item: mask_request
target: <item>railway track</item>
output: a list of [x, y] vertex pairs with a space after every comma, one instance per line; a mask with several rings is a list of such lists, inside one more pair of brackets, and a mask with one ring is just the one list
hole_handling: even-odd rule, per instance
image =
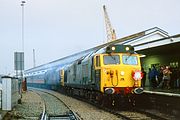
[[32, 91], [39, 95], [42, 99], [43, 102], [44, 100], [43, 110], [41, 115], [40, 116], [40, 120], [80, 120], [80, 119], [75, 113], [71, 111], [69, 107], [62, 101], [52, 93], [51, 92], [47, 92], [47, 90], [45, 91], [46, 90], [32, 89], [30, 90]]
[[150, 113], [143, 111], [135, 110], [131, 110], [117, 111], [111, 110], [106, 108], [105, 110], [108, 111], [113, 114], [123, 119], [128, 120], [169, 120], [171, 119], [167, 119], [163, 117]]
[[102, 106], [96, 102], [94, 101], [90, 101], [87, 99], [81, 98], [83, 97], [73, 96], [74, 97], [79, 100], [86, 102], [98, 108], [111, 113], [112, 114], [120, 118], [120, 119], [127, 120], [170, 120], [174, 119], [173, 117], [169, 116], [165, 116], [164, 114], [160, 113], [157, 111], [155, 113], [151, 112], [146, 112], [148, 111], [144, 110], [134, 107], [130, 107], [126, 108], [119, 109], [118, 110], [117, 105], [114, 109], [111, 105], [111, 107], [109, 107], [105, 106], [107, 107]]
[[[80, 117], [76, 118], [73, 118], [75, 113], [72, 113], [70, 109], [58, 98], [56, 97], [57, 95], [57, 93], [51, 92], [47, 90], [39, 91], [36, 90], [37, 94], [39, 94], [45, 102], [46, 106], [46, 110], [44, 110], [44, 115], [40, 116], [42, 117], [42, 120], [53, 120], [60, 119], [60, 117], [62, 117], [66, 118], [70, 116], [72, 116], [72, 119], [81, 119]], [[168, 120], [172, 119], [172, 118], [161, 115], [160, 114], [160, 113], [157, 113], [158, 111], [155, 113], [157, 114], [152, 113], [144, 111], [146, 110], [141, 110], [134, 107], [133, 109], [131, 108], [120, 110], [119, 110], [116, 108], [112, 108], [104, 107], [100, 105], [93, 101], [90, 101], [86, 99], [75, 96], [76, 99], [83, 101], [96, 107], [102, 110], [110, 113], [116, 116], [120, 119], [127, 120]], [[56, 107], [52, 107], [51, 103], [48, 102], [49, 105], [47, 105], [47, 101], [50, 101], [48, 100], [53, 101], [61, 101], [61, 104], [65, 105], [66, 109], [67, 108], [63, 115], [62, 115], [58, 113], [53, 114], [54, 109], [58, 109], [56, 108], [57, 106], [61, 106], [63, 105], [58, 105], [59, 103], [56, 105]], [[52, 111], [49, 109], [53, 109]], [[76, 113], [75, 117], [77, 115]], [[47, 97], [48, 96], [50, 97]]]
[[116, 110], [115, 110], [111, 108], [103, 107], [93, 103], [90, 104], [93, 104], [99, 108], [109, 112], [119, 117], [120, 118], [127, 120], [170, 120], [170, 118], [167, 118], [160, 116], [159, 115], [144, 111], [145, 110], [141, 110], [136, 108], [129, 108], [121, 110], [117, 110], [117, 107]]

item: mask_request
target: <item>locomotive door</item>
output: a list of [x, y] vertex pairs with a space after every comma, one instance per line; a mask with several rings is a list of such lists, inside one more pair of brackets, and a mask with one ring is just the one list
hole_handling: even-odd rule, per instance
[[100, 61], [100, 57], [101, 56], [98, 55], [94, 56], [94, 66], [93, 64], [94, 68], [93, 71], [94, 75], [93, 73], [93, 78], [95, 82], [95, 88], [99, 90], [100, 88], [100, 82], [101, 78], [100, 80], [101, 76], [100, 78], [101, 74]]

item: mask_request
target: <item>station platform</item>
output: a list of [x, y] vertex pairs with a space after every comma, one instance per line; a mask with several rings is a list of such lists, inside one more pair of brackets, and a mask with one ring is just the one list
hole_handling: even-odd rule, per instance
[[180, 88], [175, 88], [177, 89], [173, 88], [175, 89], [165, 89], [159, 88], [145, 87], [144, 89], [144, 93], [157, 94], [161, 95], [170, 96], [180, 97]]

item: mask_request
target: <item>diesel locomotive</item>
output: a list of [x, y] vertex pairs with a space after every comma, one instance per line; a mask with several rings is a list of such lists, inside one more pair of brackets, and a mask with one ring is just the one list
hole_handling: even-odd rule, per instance
[[109, 45], [99, 49], [96, 49], [92, 51], [75, 58], [69, 61], [65, 59], [65, 61], [56, 63], [52, 62], [47, 65], [43, 65], [39, 67], [29, 70], [25, 71], [25, 76], [27, 80], [27, 84], [31, 86], [37, 87], [41, 87], [48, 86], [48, 88], [53, 88], [52, 86], [56, 86], [56, 88], [62, 89], [69, 93], [87, 97], [90, 98], [99, 99], [104, 98], [101, 96], [108, 95], [122, 95], [126, 96], [136, 94], [140, 94], [144, 91], [141, 87], [141, 80], [143, 76], [141, 70], [140, 55], [135, 52], [133, 47], [129, 45], [116, 44], [114, 45]]

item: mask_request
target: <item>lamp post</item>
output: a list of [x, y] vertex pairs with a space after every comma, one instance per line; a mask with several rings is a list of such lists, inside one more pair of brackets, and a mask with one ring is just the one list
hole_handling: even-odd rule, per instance
[[[20, 63], [19, 61], [20, 67], [20, 68], [16, 70], [19, 70], [20, 72], [19, 87], [19, 92], [22, 99], [22, 86], [23, 78], [24, 64], [24, 5], [26, 2], [25, 1], [21, 1], [22, 13], [22, 32], [21, 30], [22, 34], [22, 52], [19, 53], [20, 55], [19, 59], [20, 57]], [[20, 101], [19, 103], [21, 103], [21, 98]]]
[[24, 52], [24, 5], [26, 2], [25, 1], [21, 1], [22, 11], [22, 52]]

